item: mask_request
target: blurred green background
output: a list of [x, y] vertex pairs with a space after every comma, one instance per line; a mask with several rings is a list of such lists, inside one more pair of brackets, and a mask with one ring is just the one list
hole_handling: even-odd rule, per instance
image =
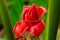
[[[48, 13], [47, 13], [44, 15], [42, 17], [41, 19], [43, 19], [46, 22], [47, 19], [47, 22], [46, 25], [51, 25], [51, 24], [48, 24], [48, 20], [50, 20], [48, 18], [52, 19], [51, 21], [49, 21], [50, 22], [54, 25], [56, 24], [56, 27], [54, 27], [55, 29], [52, 30], [56, 30], [56, 31], [52, 32], [55, 33], [54, 35], [52, 33], [48, 33], [48, 30], [50, 32], [51, 29], [52, 29], [52, 27], [51, 28], [48, 28], [48, 26], [46, 27], [48, 29], [44, 31], [39, 37], [39, 38], [36, 38], [36, 40], [39, 40], [39, 38], [41, 38], [41, 40], [48, 40], [48, 39], [51, 40], [51, 39], [49, 39], [51, 34], [52, 40], [56, 39], [56, 40], [60, 40], [60, 29], [59, 28], [60, 28], [60, 22], [57, 22], [58, 21], [60, 20], [58, 19], [59, 16], [57, 14], [54, 14], [55, 13], [57, 12], [58, 13], [57, 11], [59, 11], [58, 10], [56, 11], [56, 9], [59, 9], [57, 7], [60, 1], [59, 0], [57, 1], [57, 0], [54, 1], [54, 0], [51, 1], [51, 0], [50, 1], [49, 0], [0, 0], [0, 40], [14, 40], [15, 39], [15, 37], [12, 31], [14, 31], [12, 30], [15, 24], [16, 24], [16, 22], [20, 21], [22, 19], [22, 16], [21, 15], [22, 15], [22, 10], [23, 10], [23, 7], [24, 5], [32, 5], [33, 3], [36, 4], [37, 6], [41, 6], [45, 8], [48, 10]], [[54, 21], [54, 23], [52, 22], [52, 20], [54, 20], [54, 16], [57, 16], [57, 17], [55, 17], [56, 18], [56, 22]], [[53, 10], [54, 8], [56, 8], [55, 10], [56, 12], [53, 11], [50, 11], [50, 10]], [[53, 12], [53, 16], [52, 17], [49, 17], [49, 15], [51, 16]], [[48, 13], [51, 13], [51, 14], [48, 14]], [[53, 7], [51, 8], [51, 6]], [[57, 25], [59, 25], [58, 27]], [[48, 34], [46, 34], [47, 32]], [[56, 34], [58, 35], [56, 36]], [[58, 33], [55, 32], [58, 32]], [[49, 2], [51, 2], [49, 3]], [[55, 3], [57, 3], [55, 4]], [[60, 8], [60, 6], [59, 7]], [[59, 30], [57, 31], [57, 30]], [[55, 35], [55, 37], [54, 36]], [[47, 37], [47, 36], [49, 36]], [[55, 38], [55, 37], [57, 37]], [[58, 1], [59, 1], [59, 2]], [[51, 4], [50, 4], [51, 3]], [[48, 7], [49, 6], [49, 7]], [[55, 6], [55, 7], [54, 7]], [[60, 11], [60, 10], [59, 10]], [[50, 30], [49, 29], [50, 29]], [[46, 38], [45, 37], [46, 37]], [[49, 37], [49, 38], [48, 37]], [[47, 39], [46, 39], [47, 38]], [[56, 39], [57, 38], [57, 39]]]

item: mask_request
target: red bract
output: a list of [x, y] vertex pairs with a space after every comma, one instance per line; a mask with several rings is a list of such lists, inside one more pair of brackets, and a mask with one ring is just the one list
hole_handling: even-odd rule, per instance
[[22, 35], [23, 33], [24, 32], [25, 32], [28, 27], [25, 23], [21, 22], [18, 22], [15, 26], [13, 30], [16, 36], [18, 36], [18, 37]]
[[32, 26], [27, 32], [28, 32], [33, 35], [35, 36], [39, 36], [41, 34], [45, 27], [43, 26], [45, 26], [43, 21], [39, 21], [36, 25]]
[[45, 27], [43, 26], [45, 26], [44, 22], [40, 19], [43, 14], [46, 13], [46, 9], [40, 6], [35, 6], [34, 4], [31, 6], [24, 6], [22, 17], [22, 22], [18, 22], [15, 26], [13, 32], [14, 30], [15, 35], [19, 37], [23, 35], [22, 34], [25, 32], [28, 32], [33, 35], [35, 36], [39, 36], [43, 31]]

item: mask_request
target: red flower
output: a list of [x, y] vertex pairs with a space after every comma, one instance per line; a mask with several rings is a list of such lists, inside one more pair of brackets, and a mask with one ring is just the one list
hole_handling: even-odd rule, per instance
[[24, 32], [28, 32], [33, 35], [35, 36], [39, 36], [43, 31], [45, 27], [43, 26], [45, 26], [44, 22], [40, 19], [42, 15], [46, 12], [46, 9], [40, 6], [35, 6], [34, 4], [31, 6], [24, 6], [22, 17], [22, 22], [18, 22], [15, 26], [13, 32], [14, 30], [15, 35], [19, 37], [20, 35], [21, 37]]

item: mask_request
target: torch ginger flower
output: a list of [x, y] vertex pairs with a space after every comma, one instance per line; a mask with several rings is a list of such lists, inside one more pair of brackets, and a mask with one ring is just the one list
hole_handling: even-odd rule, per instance
[[13, 31], [16, 36], [19, 37], [23, 35], [23, 33], [27, 32], [31, 34], [36, 37], [40, 35], [43, 31], [45, 27], [45, 24], [43, 20], [41, 20], [41, 16], [45, 13], [46, 13], [46, 9], [40, 6], [35, 6], [33, 3], [32, 6], [24, 6], [22, 17], [22, 21], [17, 23], [14, 28]]

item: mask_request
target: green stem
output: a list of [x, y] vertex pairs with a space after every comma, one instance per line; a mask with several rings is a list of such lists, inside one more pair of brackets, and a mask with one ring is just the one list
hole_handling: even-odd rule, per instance
[[5, 0], [0, 0], [1, 7], [0, 12], [1, 10], [1, 16], [4, 28], [6, 33], [7, 39], [8, 40], [14, 40], [14, 36], [12, 31], [12, 27], [9, 14], [11, 13], [8, 11], [8, 7], [6, 5]]
[[59, 10], [60, 12], [59, 8], [60, 10], [60, 3], [59, 5], [60, 1], [60, 0], [49, 0], [48, 12], [47, 17], [46, 28], [45, 35], [45, 39], [43, 40], [56, 40], [56, 36], [58, 27], [59, 15], [60, 15]]

